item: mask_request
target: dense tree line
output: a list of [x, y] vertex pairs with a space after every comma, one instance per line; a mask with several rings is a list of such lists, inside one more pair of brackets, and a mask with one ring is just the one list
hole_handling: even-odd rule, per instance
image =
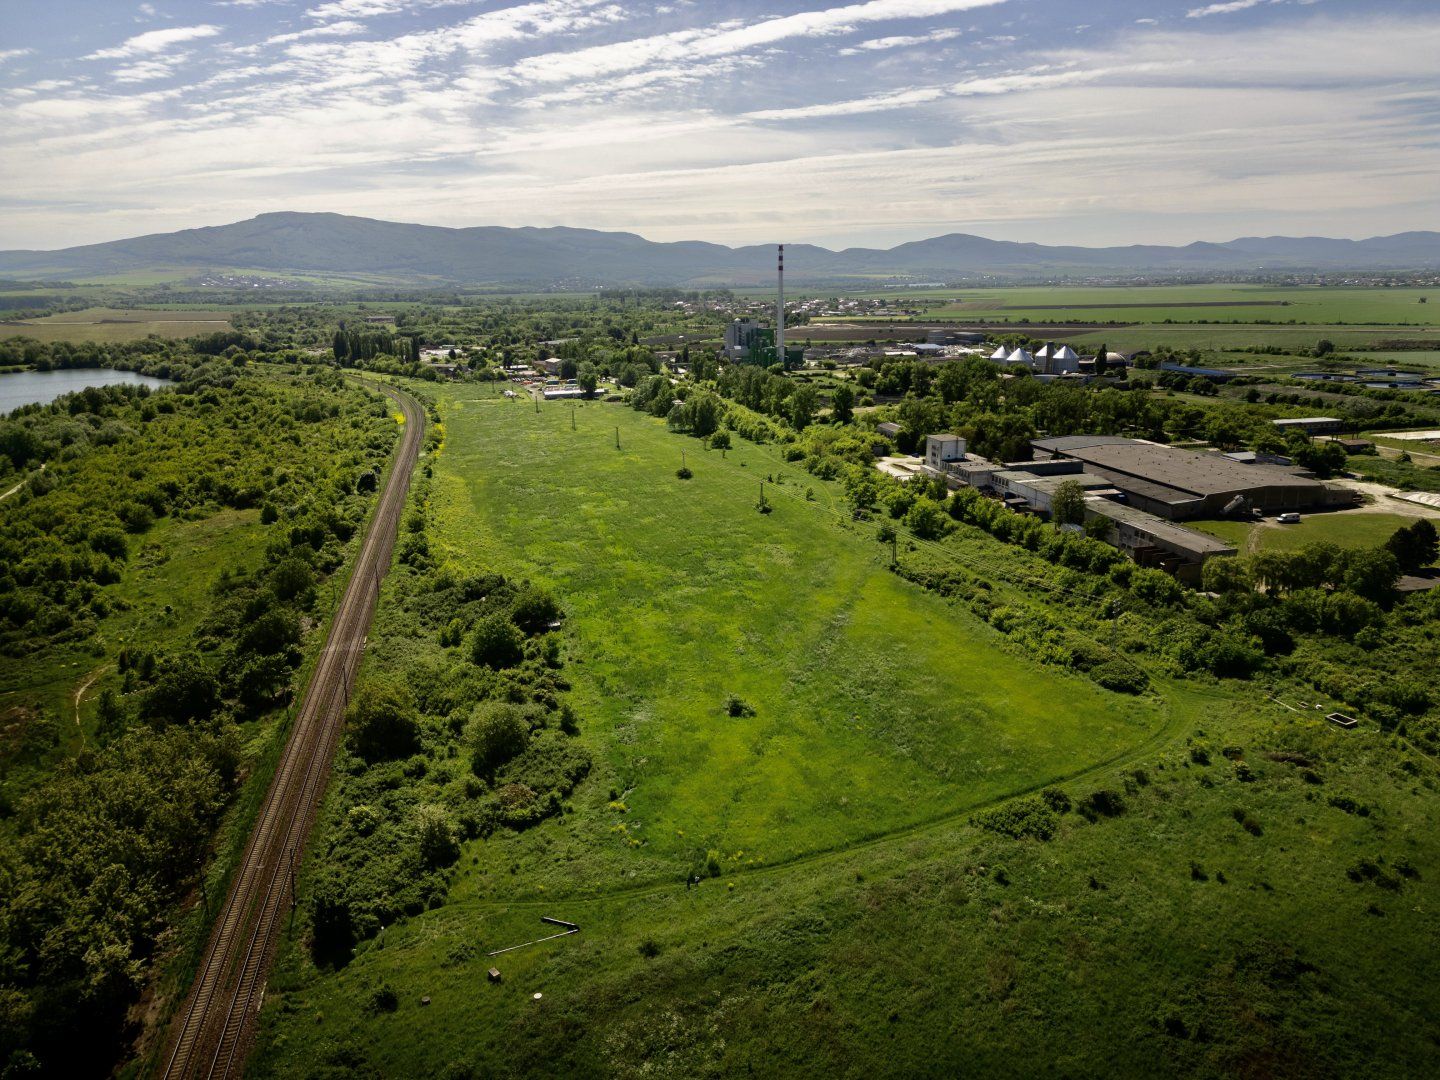
[[[76, 394], [5, 422], [36, 434], [48, 467], [6, 503], [0, 522], [0, 645], [10, 665], [45, 665], [82, 642], [95, 663], [107, 659], [92, 725], [70, 737], [76, 723], [20, 696], [6, 704], [24, 728], [19, 744], [0, 753], [0, 1059], [7, 1071], [67, 1075], [108, 1071], [118, 1055], [125, 1011], [142, 987], [179, 898], [196, 885], [212, 835], [252, 751], [245, 749], [256, 719], [290, 700], [306, 626], [317, 621], [321, 582], [343, 561], [343, 550], [362, 520], [397, 433], [386, 406], [329, 371], [288, 379], [251, 375], [223, 362], [199, 362], [191, 355], [178, 388], [152, 394], [109, 388]], [[191, 587], [209, 595], [194, 631], [175, 626], [168, 607], [119, 642], [108, 620], [129, 607], [124, 586], [137, 560], [168, 558], [171, 533], [156, 535], [159, 522], [203, 520], [225, 509], [251, 509], [265, 531], [253, 557]]]

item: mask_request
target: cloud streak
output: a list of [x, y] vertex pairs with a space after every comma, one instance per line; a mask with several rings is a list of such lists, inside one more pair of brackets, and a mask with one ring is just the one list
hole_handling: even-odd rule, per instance
[[93, 52], [85, 59], [126, 59], [160, 53], [186, 42], [216, 36], [222, 32], [222, 27], [205, 24], [193, 26], [168, 28], [150, 31], [131, 37], [118, 46]]

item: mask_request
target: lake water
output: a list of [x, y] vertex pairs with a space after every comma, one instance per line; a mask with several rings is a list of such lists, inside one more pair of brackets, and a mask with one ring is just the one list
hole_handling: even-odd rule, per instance
[[35, 403], [47, 403], [60, 396], [94, 386], [118, 385], [144, 385], [157, 389], [175, 385], [170, 381], [129, 371], [98, 368], [83, 368], [46, 371], [26, 371], [0, 374], [0, 417], [24, 405]]

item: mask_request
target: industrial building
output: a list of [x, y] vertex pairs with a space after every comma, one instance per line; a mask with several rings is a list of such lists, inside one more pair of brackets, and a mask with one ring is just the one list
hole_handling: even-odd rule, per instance
[[[769, 366], [779, 362], [775, 342], [775, 329], [768, 327], [762, 327], [751, 319], [737, 319], [727, 325], [724, 346], [724, 358], [731, 363], [750, 363]], [[804, 364], [804, 346], [785, 346], [786, 367], [798, 367]]]
[[1204, 561], [1215, 556], [1236, 554], [1236, 548], [1215, 537], [1168, 521], [1129, 505], [1098, 496], [1086, 496], [1086, 521], [1099, 517], [1109, 521], [1112, 525], [1103, 538], [1138, 564], [1165, 570], [1184, 580], [1198, 582]]
[[925, 465], [939, 474], [943, 474], [947, 465], [953, 462], [960, 462], [966, 460], [966, 441], [958, 436], [947, 433], [927, 436]]
[[1279, 512], [1354, 504], [1354, 493], [1330, 486], [1299, 470], [1258, 463], [1246, 464], [1220, 454], [1197, 452], [1136, 439], [1090, 435], [1032, 440], [1037, 458], [1067, 458], [1081, 462], [1086, 470], [1110, 480], [1130, 505], [1170, 521], [1222, 516], [1243, 508]]
[[943, 476], [952, 487], [968, 486], [992, 494], [1017, 511], [1050, 514], [1056, 490], [1067, 482], [1078, 483], [1085, 493], [1085, 518], [1089, 521], [1099, 518], [1109, 523], [1101, 537], [1141, 566], [1160, 568], [1187, 581], [1198, 581], [1203, 561], [1215, 555], [1235, 555], [1236, 548], [1210, 535], [1193, 530], [1131, 504], [1129, 492], [1106, 475], [1088, 470], [1083, 462], [1074, 458], [1059, 458], [1000, 466], [963, 453], [964, 442], [957, 436], [946, 434], [928, 437], [925, 472]]
[[1345, 421], [1332, 417], [1279, 418], [1271, 422], [1283, 433], [1298, 431], [1310, 436], [1341, 433], [1345, 427]]

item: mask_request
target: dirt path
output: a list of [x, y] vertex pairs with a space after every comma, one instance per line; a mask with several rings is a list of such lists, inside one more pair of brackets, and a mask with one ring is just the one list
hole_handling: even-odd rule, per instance
[[106, 664], [92, 671], [76, 689], [73, 695], [74, 718], [78, 736], [83, 747], [85, 739], [80, 713], [80, 706], [85, 694], [104, 672], [108, 670], [110, 665]]
[[1326, 482], [1358, 492], [1373, 499], [1352, 509], [1340, 511], [1346, 513], [1364, 512], [1394, 514], [1403, 516], [1440, 518], [1440, 506], [1433, 505], [1404, 498], [1393, 488], [1374, 482], [1337, 478]]
[[[21, 480], [8, 490], [0, 494], [0, 500], [8, 499], [22, 489], [31, 477], [27, 476]], [[43, 472], [46, 465], [42, 463], [39, 471]]]

